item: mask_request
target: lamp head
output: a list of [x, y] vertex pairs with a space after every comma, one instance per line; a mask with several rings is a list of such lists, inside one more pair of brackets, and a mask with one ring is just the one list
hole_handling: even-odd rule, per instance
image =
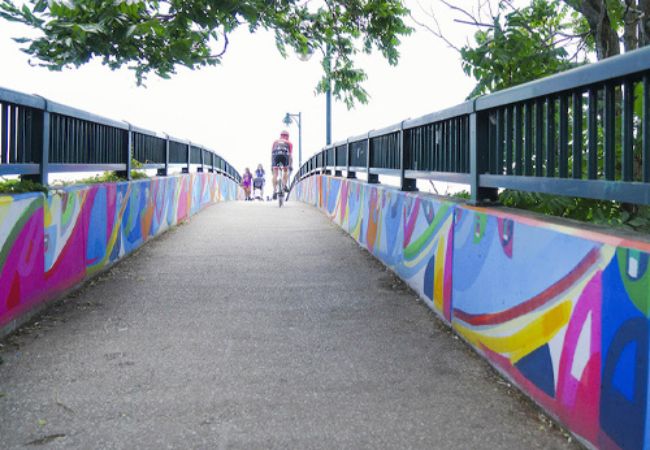
[[305, 62], [311, 59], [311, 58], [314, 53], [314, 51], [311, 45], [312, 44], [306, 43], [302, 48], [298, 49], [296, 49], [296, 53], [298, 57], [301, 61]]
[[289, 113], [286, 113], [285, 118], [284, 116], [283, 123], [287, 126], [289, 126], [290, 125], [292, 121], [291, 117]]

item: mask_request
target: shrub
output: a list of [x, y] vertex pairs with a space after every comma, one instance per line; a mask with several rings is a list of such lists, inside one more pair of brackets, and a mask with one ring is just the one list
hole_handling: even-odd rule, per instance
[[16, 194], [32, 192], [42, 192], [47, 193], [49, 188], [37, 182], [31, 180], [25, 179], [9, 179], [7, 180], [0, 180], [0, 193], [5, 194]]

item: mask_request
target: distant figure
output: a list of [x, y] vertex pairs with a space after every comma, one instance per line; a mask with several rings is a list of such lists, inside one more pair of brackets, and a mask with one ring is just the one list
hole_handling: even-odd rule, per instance
[[248, 167], [247, 167], [244, 172], [242, 179], [241, 185], [244, 190], [245, 196], [245, 201], [249, 201], [252, 200], [251, 195], [252, 174], [251, 173]]
[[[280, 133], [280, 139], [275, 140], [272, 146], [272, 160], [273, 182], [273, 200], [277, 199], [277, 192], [279, 192], [278, 184], [280, 184], [280, 188], [281, 188], [288, 192], [288, 177], [292, 164], [292, 144], [289, 140], [289, 132], [285, 130]], [[278, 182], [278, 170], [281, 166], [283, 173], [281, 177], [281, 183]]]
[[[258, 166], [255, 172], [255, 177], [253, 180], [253, 197], [260, 200], [263, 200], [263, 193], [265, 181], [265, 172], [262, 166], [262, 164], [258, 164]], [[257, 189], [260, 191], [256, 194]]]

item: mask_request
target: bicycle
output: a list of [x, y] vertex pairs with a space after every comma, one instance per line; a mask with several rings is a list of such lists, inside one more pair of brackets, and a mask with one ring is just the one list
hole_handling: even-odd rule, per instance
[[285, 187], [283, 181], [283, 170], [284, 166], [281, 162], [277, 166], [278, 174], [276, 191], [278, 202], [279, 207], [282, 207], [284, 202], [284, 197]]

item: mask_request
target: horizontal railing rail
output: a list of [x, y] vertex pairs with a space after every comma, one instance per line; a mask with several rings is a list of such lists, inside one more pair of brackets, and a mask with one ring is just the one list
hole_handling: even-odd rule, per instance
[[199, 171], [219, 172], [239, 183], [240, 174], [214, 151], [198, 144], [149, 131], [127, 123], [106, 118], [35, 96], [0, 88], [0, 175], [15, 175], [32, 178], [47, 186], [50, 173], [61, 172], [100, 171], [113, 170], [121, 173], [126, 179], [130, 179], [133, 159], [137, 160], [144, 169], [157, 169], [159, 175], [168, 175], [172, 167], [180, 167], [183, 172], [188, 172], [194, 167]]
[[[650, 46], [632, 52], [468, 101], [450, 108], [329, 145], [307, 160], [296, 175], [300, 178], [335, 170], [336, 174], [354, 178], [357, 172], [365, 172], [370, 183], [379, 182], [378, 175], [392, 175], [400, 178], [402, 190], [415, 190], [417, 178], [469, 184], [473, 202], [495, 201], [499, 189], [515, 189], [524, 191], [610, 200], [650, 205]], [[326, 155], [334, 154], [334, 161]]]

